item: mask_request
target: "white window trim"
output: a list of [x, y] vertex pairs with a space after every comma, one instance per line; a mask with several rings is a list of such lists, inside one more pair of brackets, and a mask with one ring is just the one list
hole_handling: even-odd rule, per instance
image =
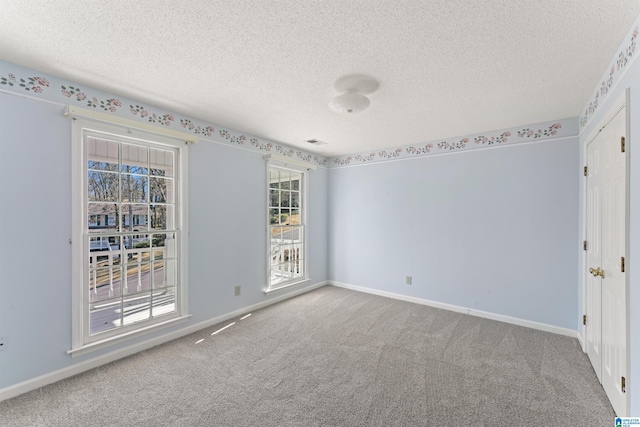
[[[316, 167], [297, 160], [270, 154], [262, 156], [266, 161], [266, 183], [265, 190], [267, 195], [266, 200], [265, 218], [266, 222], [266, 275], [266, 286], [263, 293], [267, 294], [298, 285], [309, 282], [308, 259], [308, 231], [307, 212], [309, 172]], [[285, 282], [283, 285], [271, 287], [271, 262], [270, 258], [271, 250], [270, 220], [269, 209], [269, 192], [270, 170], [272, 167], [303, 173], [302, 193], [301, 191], [303, 207], [301, 214], [303, 219], [302, 221], [304, 238], [303, 251], [303, 269], [304, 275], [298, 280]]]
[[148, 123], [141, 122], [104, 113], [79, 107], [67, 105], [63, 109], [63, 116], [75, 119], [81, 118], [93, 120], [98, 122], [102, 122], [109, 125], [119, 125], [132, 130], [143, 131], [147, 133], [155, 134], [184, 141], [189, 144], [193, 144], [198, 142], [198, 137], [193, 135], [159, 126]]
[[[69, 114], [69, 109], [65, 108], [64, 115], [73, 118], [72, 131], [72, 271], [72, 348], [66, 352], [74, 357], [116, 344], [135, 337], [183, 322], [191, 316], [188, 312], [188, 184], [188, 146], [198, 140], [189, 135], [156, 127], [153, 134], [139, 128], [136, 123], [126, 119], [115, 120], [118, 124], [105, 123], [104, 115], [88, 110], [93, 115], [85, 115], [83, 109], [75, 109], [73, 114]], [[122, 333], [90, 341], [86, 339], [86, 325], [87, 295], [84, 280], [85, 241], [84, 218], [85, 209], [84, 192], [86, 192], [84, 175], [84, 131], [94, 131], [104, 134], [112, 134], [119, 138], [151, 142], [155, 144], [163, 144], [179, 150], [179, 161], [175, 178], [175, 186], [179, 188], [175, 208], [181, 212], [177, 219], [176, 228], [181, 235], [178, 247], [179, 264], [176, 314], [170, 317], [164, 316], [148, 322], [121, 328]], [[78, 118], [88, 116], [91, 120]], [[135, 125], [123, 127], [122, 124]]]

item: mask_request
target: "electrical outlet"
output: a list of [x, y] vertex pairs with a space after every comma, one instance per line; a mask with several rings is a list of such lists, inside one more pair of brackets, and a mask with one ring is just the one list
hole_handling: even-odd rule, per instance
[[239, 286], [235, 286], [235, 296], [240, 296], [241, 294], [241, 286], [237, 285]]
[[408, 285], [412, 285], [412, 276], [406, 276], [406, 284]]

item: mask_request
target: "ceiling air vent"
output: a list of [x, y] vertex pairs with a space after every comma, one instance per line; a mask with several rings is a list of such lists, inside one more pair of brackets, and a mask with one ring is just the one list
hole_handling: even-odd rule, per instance
[[310, 139], [305, 141], [308, 143], [314, 145], [327, 145], [327, 143], [316, 139]]

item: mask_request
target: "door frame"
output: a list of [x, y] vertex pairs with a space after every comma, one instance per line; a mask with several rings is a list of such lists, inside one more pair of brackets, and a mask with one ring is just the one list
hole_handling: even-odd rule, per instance
[[[626, 88], [622, 94], [612, 103], [604, 117], [582, 143], [582, 166], [587, 165], [587, 146], [614, 117], [621, 109], [625, 109], [625, 162], [626, 166], [625, 177], [625, 237], [625, 272], [628, 273], [630, 248], [629, 232], [630, 228], [630, 157], [629, 153], [630, 147], [630, 88]], [[582, 176], [582, 201], [580, 205], [580, 219], [582, 223], [580, 249], [580, 270], [579, 275], [582, 288], [581, 300], [582, 315], [587, 312], [586, 290], [587, 280], [587, 271], [586, 252], [582, 247], [582, 242], [586, 240], [587, 223], [586, 219], [587, 203], [587, 192], [586, 177]], [[626, 375], [626, 404], [628, 410], [630, 406], [630, 392], [631, 388], [630, 367], [630, 304], [629, 300], [630, 278], [629, 274], [625, 274], [625, 301], [626, 311], [625, 315], [626, 331], [626, 358], [627, 364]], [[586, 354], [587, 332], [586, 326], [580, 322], [581, 330], [579, 337], [582, 349]], [[626, 414], [616, 414], [620, 416], [629, 416]]]

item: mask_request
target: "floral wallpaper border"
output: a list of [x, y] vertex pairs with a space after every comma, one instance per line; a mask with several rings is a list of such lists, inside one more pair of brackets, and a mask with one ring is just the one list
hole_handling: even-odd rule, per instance
[[257, 151], [268, 152], [274, 151], [283, 156], [295, 158], [314, 165], [326, 167], [329, 163], [327, 158], [283, 145], [274, 142], [253, 137], [209, 123], [165, 111], [124, 98], [119, 98], [95, 89], [82, 87], [73, 83], [0, 60], [0, 89], [21, 93], [28, 92], [32, 96], [63, 104], [70, 104], [111, 113], [118, 116], [171, 128], [203, 137], [215, 138], [215, 140]]
[[466, 151], [491, 146], [508, 145], [537, 140], [545, 140], [578, 135], [578, 127], [577, 118], [570, 118], [557, 121], [540, 123], [524, 127], [508, 129], [461, 137], [457, 137], [417, 144], [403, 146], [384, 150], [367, 152], [331, 158], [328, 167], [341, 167], [359, 164], [374, 163], [403, 158], [410, 158], [447, 153], [455, 151]]
[[580, 132], [584, 129], [590, 121], [599, 107], [612, 89], [624, 73], [623, 71], [636, 59], [636, 43], [639, 31], [640, 23], [640, 15], [629, 31], [616, 55], [615, 55], [608, 68], [603, 75], [600, 81], [585, 107], [584, 111], [580, 117], [579, 122]]
[[[275, 152], [282, 156], [299, 159], [305, 162], [323, 167], [336, 167], [439, 154], [448, 152], [469, 150], [489, 146], [510, 144], [532, 140], [538, 140], [578, 135], [577, 118], [572, 118], [554, 122], [548, 122], [517, 128], [409, 145], [337, 157], [330, 159], [271, 141], [260, 139], [191, 118], [167, 112], [124, 98], [119, 98], [95, 89], [87, 88], [13, 64], [0, 60], [0, 88], [16, 92], [29, 92], [29, 95], [64, 104], [71, 104], [101, 111], [123, 117], [192, 133], [199, 136], [213, 138], [217, 141], [261, 152]], [[634, 34], [634, 41], [637, 34], [637, 30]]]

